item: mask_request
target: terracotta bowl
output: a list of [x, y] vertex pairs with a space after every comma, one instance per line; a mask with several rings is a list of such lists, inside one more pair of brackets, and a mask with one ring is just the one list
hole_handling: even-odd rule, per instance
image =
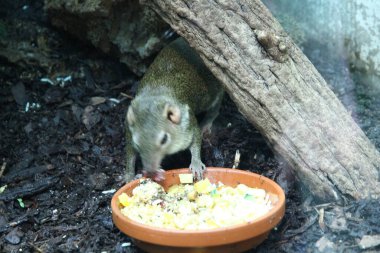
[[[134, 187], [139, 184], [139, 180], [135, 180], [125, 185], [114, 194], [111, 203], [113, 220], [116, 226], [124, 233], [132, 238], [137, 246], [148, 252], [160, 253], [177, 252], [206, 252], [210, 253], [231, 252], [231, 253], [242, 252], [257, 246], [266, 239], [269, 233], [280, 221], [283, 218], [285, 210], [285, 196], [283, 191], [280, 186], [273, 181], [263, 176], [251, 172], [234, 169], [220, 168], [207, 168], [205, 175], [212, 182], [220, 181], [227, 185], [235, 187], [239, 182], [251, 187], [256, 187], [264, 189], [270, 194], [274, 206], [270, 212], [258, 219], [249, 223], [222, 228], [199, 230], [180, 230], [159, 228], [146, 225], [136, 222], [123, 215], [120, 210], [120, 205], [117, 197], [124, 192], [130, 195]], [[189, 173], [189, 169], [179, 169], [177, 170], [171, 170], [166, 172], [166, 178], [161, 184], [166, 189], [174, 184], [179, 184], [179, 179], [178, 174], [185, 173]]]

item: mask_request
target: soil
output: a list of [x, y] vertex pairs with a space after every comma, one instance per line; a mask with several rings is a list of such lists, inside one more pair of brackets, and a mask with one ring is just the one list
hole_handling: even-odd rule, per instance
[[[0, 13], [0, 66], [0, 187], [5, 187], [0, 195], [0, 252], [141, 252], [129, 237], [123, 234], [113, 225], [110, 207], [112, 193], [124, 184], [124, 115], [140, 79], [115, 59], [108, 58], [89, 46], [51, 27], [43, 10], [43, 1], [4, 1]], [[380, 235], [380, 207], [377, 200], [366, 200], [341, 204], [333, 203], [318, 204], [297, 182], [286, 164], [273, 154], [263, 138], [240, 114], [230, 99], [226, 96], [220, 115], [214, 125], [211, 134], [204, 139], [202, 149], [202, 159], [207, 166], [219, 166], [232, 167], [236, 150], [241, 152], [240, 169], [249, 170], [264, 175], [277, 181], [284, 187], [287, 197], [286, 215], [281, 223], [261, 246], [248, 252], [363, 252], [363, 235]], [[188, 167], [191, 158], [187, 151], [165, 159], [162, 166], [166, 169]], [[370, 237], [375, 246], [369, 247], [372, 252], [380, 251], [379, 239]], [[379, 134], [372, 136], [378, 141]]]

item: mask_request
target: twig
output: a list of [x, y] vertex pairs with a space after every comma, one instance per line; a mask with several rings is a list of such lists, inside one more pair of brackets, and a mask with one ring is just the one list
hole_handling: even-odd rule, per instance
[[25, 184], [21, 186], [10, 189], [0, 195], [0, 201], [10, 201], [14, 199], [32, 195], [43, 191], [51, 187], [56, 184], [59, 180], [59, 176], [53, 176], [51, 177], [47, 177], [35, 182], [31, 183]]
[[288, 238], [292, 237], [298, 234], [300, 234], [304, 232], [316, 222], [317, 220], [318, 215], [314, 215], [314, 216], [307, 220], [305, 224], [300, 227], [300, 228], [292, 230], [288, 230], [285, 237]]
[[3, 226], [0, 226], [0, 233], [2, 233], [6, 231], [10, 228], [18, 226], [18, 225], [23, 223], [29, 220], [30, 213], [26, 213], [19, 217], [15, 220]]
[[121, 92], [120, 91], [120, 95], [121, 95], [130, 99], [133, 99], [134, 97], [125, 93]]
[[6, 166], [7, 163], [5, 162], [4, 161], [0, 169], [0, 178], [1, 178], [5, 170]]
[[40, 248], [36, 246], [29, 242], [28, 245], [33, 248], [35, 252], [43, 253], [44, 251]]
[[239, 165], [240, 161], [240, 154], [239, 150], [236, 150], [234, 162], [232, 169], [236, 169]]
[[320, 228], [324, 231], [325, 231], [325, 227], [326, 229], [324, 222], [324, 208], [322, 208], [317, 212], [319, 213], [319, 217], [318, 221]]

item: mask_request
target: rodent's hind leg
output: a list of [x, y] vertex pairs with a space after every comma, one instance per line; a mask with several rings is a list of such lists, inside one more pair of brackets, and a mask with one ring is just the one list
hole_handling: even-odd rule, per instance
[[217, 97], [214, 104], [209, 108], [199, 125], [201, 129], [202, 136], [211, 134], [211, 128], [214, 121], [219, 114], [219, 112], [222, 100], [222, 95], [221, 95]]

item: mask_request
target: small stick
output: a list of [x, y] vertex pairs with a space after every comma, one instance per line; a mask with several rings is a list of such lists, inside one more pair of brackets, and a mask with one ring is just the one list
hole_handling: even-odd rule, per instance
[[6, 166], [7, 163], [5, 162], [4, 161], [0, 169], [0, 178], [1, 178], [5, 170]]
[[232, 169], [236, 169], [239, 165], [240, 161], [240, 154], [239, 150], [236, 150], [234, 162]]
[[125, 93], [121, 92], [120, 93], [121, 95], [130, 99], [133, 99], [134, 97]]
[[325, 230], [324, 217], [324, 208], [321, 208], [318, 213], [319, 213], [319, 217], [318, 222], [320, 227], [323, 231]]

